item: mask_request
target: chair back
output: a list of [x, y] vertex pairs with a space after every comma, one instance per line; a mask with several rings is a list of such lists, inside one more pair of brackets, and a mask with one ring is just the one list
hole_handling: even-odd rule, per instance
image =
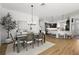
[[32, 33], [28, 33], [27, 35], [27, 39], [25, 40], [29, 41], [34, 40], [34, 34]]
[[43, 32], [39, 33], [39, 38], [43, 38], [43, 33], [41, 33]]
[[10, 34], [10, 35], [12, 39], [12, 40], [15, 44], [15, 41], [11, 33]]

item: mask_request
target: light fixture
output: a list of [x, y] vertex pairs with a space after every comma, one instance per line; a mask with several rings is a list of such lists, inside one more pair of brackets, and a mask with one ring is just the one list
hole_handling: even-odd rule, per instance
[[31, 5], [32, 11], [32, 24], [33, 22], [33, 7], [35, 6]]
[[31, 5], [32, 11], [32, 16], [31, 20], [32, 22], [30, 24], [30, 30], [32, 30], [32, 25], [35, 25], [33, 21], [33, 7], [35, 6]]

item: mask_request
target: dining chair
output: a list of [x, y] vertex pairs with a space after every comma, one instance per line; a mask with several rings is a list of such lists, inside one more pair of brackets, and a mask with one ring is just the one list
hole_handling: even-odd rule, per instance
[[35, 38], [35, 41], [38, 45], [39, 46], [40, 41], [42, 45], [44, 40], [44, 35], [40, 30], [40, 32], [37, 38]]
[[32, 33], [28, 33], [27, 36], [26, 42], [25, 43], [26, 49], [27, 51], [29, 46], [27, 45], [32, 45], [32, 48], [34, 48], [34, 34]]
[[20, 51], [20, 44], [21, 46], [24, 42], [19, 40], [16, 36], [14, 39], [11, 33], [10, 34], [11, 38], [13, 42], [13, 50], [14, 52], [16, 47], [17, 49], [17, 53], [21, 52]]

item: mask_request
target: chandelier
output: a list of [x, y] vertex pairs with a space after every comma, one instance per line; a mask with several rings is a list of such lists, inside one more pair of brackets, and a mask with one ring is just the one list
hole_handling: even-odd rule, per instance
[[32, 16], [30, 26], [30, 30], [32, 30], [32, 26], [35, 25], [33, 21], [33, 7], [35, 6], [31, 5], [32, 11]]

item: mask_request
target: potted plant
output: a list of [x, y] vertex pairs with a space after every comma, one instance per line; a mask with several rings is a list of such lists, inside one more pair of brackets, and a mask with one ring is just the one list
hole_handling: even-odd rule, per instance
[[1, 18], [1, 24], [4, 28], [5, 29], [6, 29], [8, 34], [7, 38], [9, 38], [9, 34], [10, 30], [15, 29], [16, 25], [16, 22], [14, 21], [12, 21], [12, 18], [9, 12], [7, 15]]

